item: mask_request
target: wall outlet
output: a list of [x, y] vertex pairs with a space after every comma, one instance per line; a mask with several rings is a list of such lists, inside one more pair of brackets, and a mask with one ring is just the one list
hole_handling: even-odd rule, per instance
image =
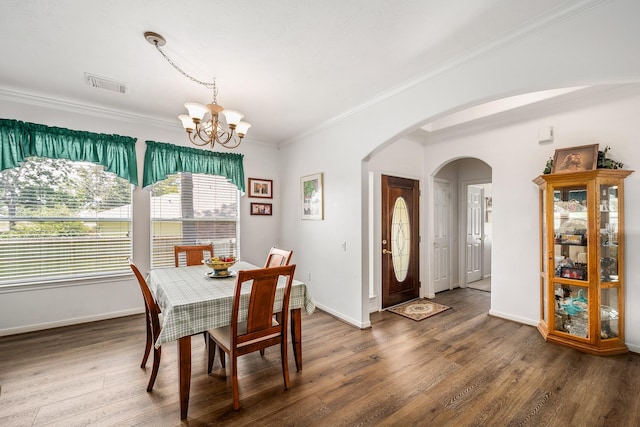
[[311, 274], [309, 271], [307, 274], [307, 281], [311, 281]]

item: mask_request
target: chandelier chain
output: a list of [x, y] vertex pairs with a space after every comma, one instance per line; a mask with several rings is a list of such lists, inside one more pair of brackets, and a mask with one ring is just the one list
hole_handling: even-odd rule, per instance
[[171, 66], [183, 75], [193, 82], [214, 90], [214, 95], [216, 95], [217, 90], [214, 78], [214, 82], [205, 82], [197, 79], [193, 77], [188, 74], [183, 70], [173, 61], [171, 59], [160, 47], [157, 42], [153, 42], [155, 47], [167, 61]]

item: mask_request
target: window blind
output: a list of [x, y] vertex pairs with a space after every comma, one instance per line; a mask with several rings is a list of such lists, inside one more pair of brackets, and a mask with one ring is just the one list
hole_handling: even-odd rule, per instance
[[221, 176], [184, 172], [173, 175], [169, 175], [167, 179], [158, 182], [151, 187], [151, 202], [152, 268], [174, 266], [174, 247], [178, 245], [213, 244], [215, 256], [238, 256], [239, 230], [239, 192], [236, 186]]
[[104, 166], [64, 159], [29, 157], [19, 167], [0, 171], [0, 285], [6, 284], [51, 281], [110, 274], [129, 271], [126, 259], [131, 253], [131, 205], [132, 185], [126, 180], [104, 170]]

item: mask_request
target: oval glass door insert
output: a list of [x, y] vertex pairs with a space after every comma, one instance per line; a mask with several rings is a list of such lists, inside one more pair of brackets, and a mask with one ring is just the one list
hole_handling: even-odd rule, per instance
[[394, 203], [391, 228], [391, 239], [392, 261], [395, 275], [397, 282], [402, 282], [406, 279], [408, 271], [410, 252], [410, 229], [408, 209], [405, 199], [399, 196]]

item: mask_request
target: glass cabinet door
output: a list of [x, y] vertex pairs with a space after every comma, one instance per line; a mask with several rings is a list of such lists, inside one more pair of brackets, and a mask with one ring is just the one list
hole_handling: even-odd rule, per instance
[[588, 288], [557, 283], [555, 283], [555, 319], [554, 330], [564, 332], [582, 338], [590, 338], [589, 333]]
[[587, 281], [588, 267], [587, 227], [588, 219], [586, 186], [554, 189], [554, 241], [553, 256], [555, 269], [553, 274], [557, 277]]
[[618, 271], [618, 187], [615, 185], [600, 185], [600, 278], [601, 282], [617, 282], [619, 278]]
[[606, 339], [617, 338], [619, 335], [619, 316], [618, 307], [619, 303], [618, 292], [618, 288], [607, 288], [601, 290], [601, 295], [600, 318], [601, 322], [600, 331], [600, 339]]
[[[588, 303], [589, 297], [588, 270], [588, 243], [587, 238], [588, 222], [587, 189], [585, 185], [567, 188], [554, 188], [553, 220], [554, 238], [553, 258], [554, 262], [554, 276], [563, 279], [571, 279], [553, 283], [555, 304], [554, 330], [582, 338], [589, 339], [589, 318]], [[569, 284], [574, 280], [576, 284]]]

